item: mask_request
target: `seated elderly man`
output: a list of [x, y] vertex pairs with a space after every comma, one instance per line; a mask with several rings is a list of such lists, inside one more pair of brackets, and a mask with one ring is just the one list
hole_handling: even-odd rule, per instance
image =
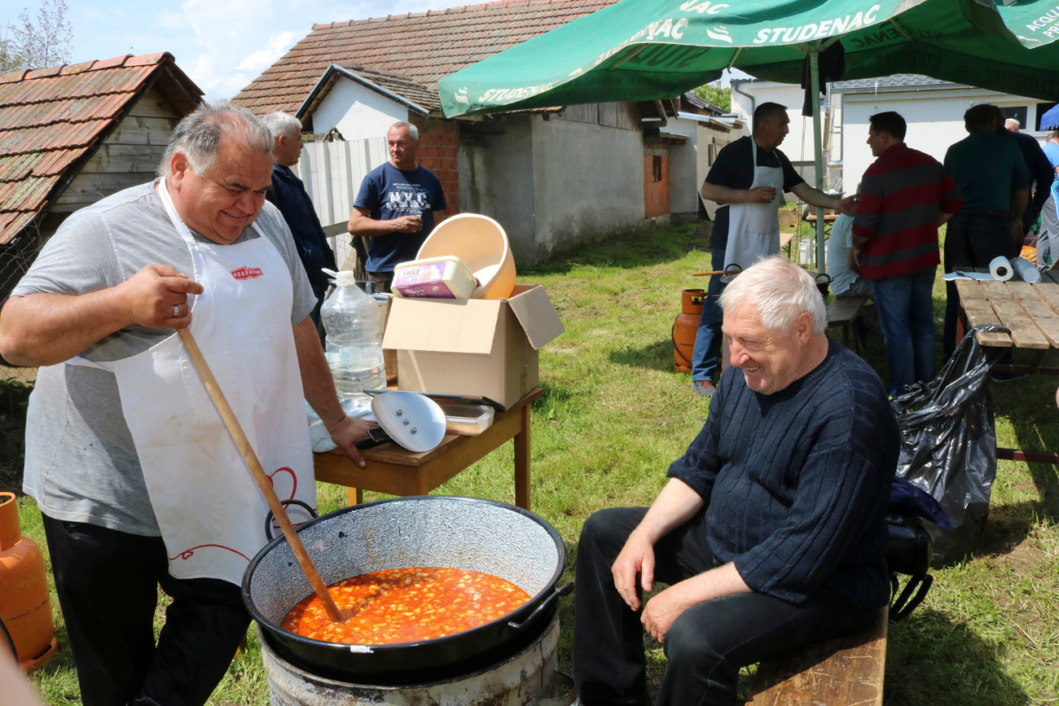
[[[888, 599], [885, 514], [898, 455], [899, 434], [881, 381], [869, 365], [825, 334], [825, 305], [809, 274], [775, 256], [757, 263], [735, 278], [722, 295], [723, 333], [731, 341], [730, 366], [724, 373], [704, 427], [682, 457], [669, 466], [669, 481], [650, 508], [612, 508], [593, 513], [583, 527], [577, 554], [574, 648], [574, 671], [583, 704], [642, 704], [647, 700], [642, 628], [663, 644], [667, 665], [657, 704], [736, 704], [738, 669], [781, 652], [862, 627]], [[651, 592], [657, 580], [669, 585], [642, 606], [642, 592]]]

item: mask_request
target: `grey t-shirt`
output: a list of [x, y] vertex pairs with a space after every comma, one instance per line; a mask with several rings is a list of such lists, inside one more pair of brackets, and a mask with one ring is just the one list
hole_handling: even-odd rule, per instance
[[[36, 499], [42, 512], [55, 519], [89, 523], [137, 535], [158, 536], [159, 532], [136, 452], [122, 409], [114, 374], [87, 366], [59, 364], [40, 368], [28, 408], [24, 491]], [[165, 264], [191, 276], [193, 269], [190, 251], [173, 226], [152, 183], [119, 192], [71, 215], [51, 238], [11, 296], [23, 296], [36, 293], [82, 294], [112, 287], [130, 278], [147, 264]], [[267, 201], [255, 223], [280, 253], [290, 270], [293, 284], [292, 326], [307, 318], [316, 302], [289, 230], [278, 210]], [[153, 329], [132, 325], [101, 340], [80, 355], [94, 362], [119, 360], [141, 352], [175, 333], [170, 329]], [[249, 227], [237, 242], [260, 237], [255, 229]], [[249, 365], [253, 356], [265, 352], [247, 352]], [[208, 242], [194, 231], [193, 237]]]

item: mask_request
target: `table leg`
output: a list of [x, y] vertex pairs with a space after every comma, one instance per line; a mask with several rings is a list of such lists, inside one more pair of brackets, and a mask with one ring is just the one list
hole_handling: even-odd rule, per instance
[[363, 490], [359, 488], [347, 487], [347, 505], [351, 506], [361, 504], [363, 503]]
[[530, 510], [530, 424], [531, 404], [525, 404], [521, 411], [521, 428], [514, 438], [515, 499], [516, 505], [526, 510]]

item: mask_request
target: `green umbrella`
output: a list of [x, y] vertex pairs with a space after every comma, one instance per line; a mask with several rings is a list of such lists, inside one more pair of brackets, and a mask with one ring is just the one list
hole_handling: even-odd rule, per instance
[[814, 54], [838, 40], [845, 49], [845, 80], [903, 73], [913, 73], [1052, 101], [1059, 93], [1059, 13], [1055, 0], [1024, 0], [998, 6], [989, 0], [702, 0], [622, 0], [441, 79], [439, 86], [445, 115], [450, 116], [594, 102], [651, 100], [675, 95], [718, 78], [724, 68], [735, 67], [760, 78], [787, 83], [801, 83], [806, 54]]
[[[808, 57], [814, 95], [819, 95], [817, 64], [819, 53], [838, 41], [844, 49], [844, 80], [911, 73], [1047, 100], [1059, 98], [1059, 7], [1054, 0], [1012, 0], [998, 6], [991, 0], [649, 0], [622, 0], [472, 65], [438, 81], [443, 110], [448, 117], [595, 102], [652, 100], [674, 96], [718, 78], [725, 68], [736, 67], [761, 79], [801, 84]], [[818, 101], [813, 101], [817, 186], [821, 187], [823, 174]], [[818, 222], [817, 263], [824, 263], [823, 217]]]

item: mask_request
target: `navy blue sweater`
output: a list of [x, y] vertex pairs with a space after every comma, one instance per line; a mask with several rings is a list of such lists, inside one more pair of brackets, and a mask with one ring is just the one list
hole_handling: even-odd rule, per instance
[[885, 555], [887, 531], [885, 516], [899, 451], [899, 433], [882, 384], [875, 372], [857, 356], [830, 338], [828, 355], [818, 367], [780, 392], [765, 396], [749, 389], [739, 368], [727, 368], [712, 401], [706, 423], [683, 457], [671, 464], [668, 475], [684, 481], [705, 499], [707, 543], [721, 562], [733, 561], [741, 577], [753, 590], [798, 604], [825, 590], [856, 605], [881, 606], [889, 600]]

